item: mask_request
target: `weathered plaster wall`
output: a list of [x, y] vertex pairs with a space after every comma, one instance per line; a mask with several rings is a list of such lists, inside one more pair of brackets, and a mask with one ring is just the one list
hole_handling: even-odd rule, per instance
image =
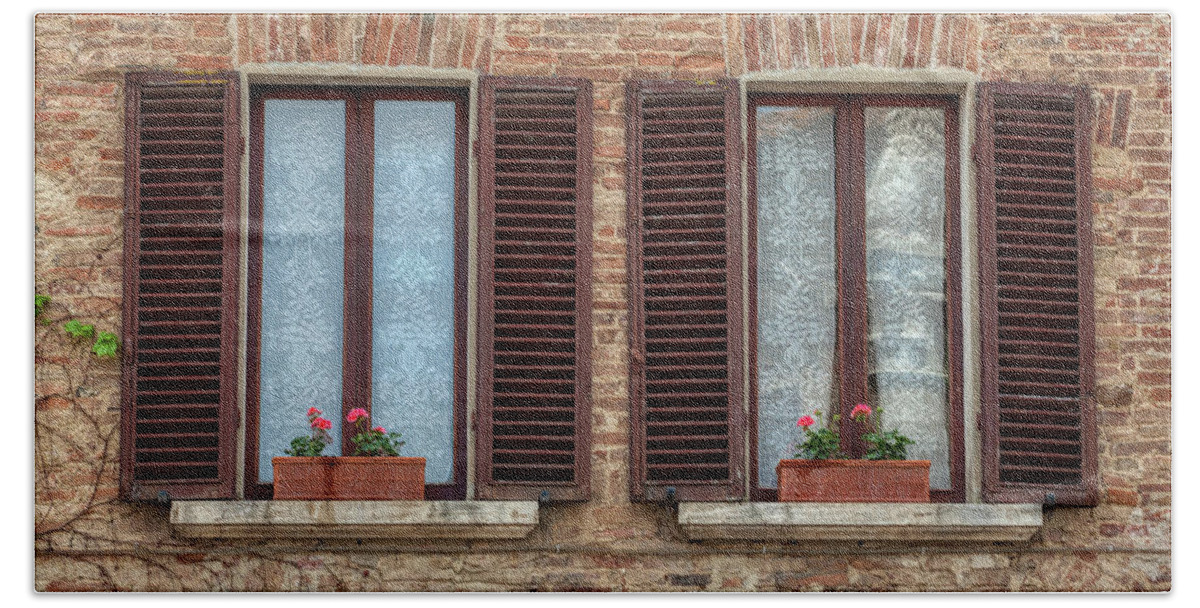
[[[71, 313], [115, 332], [120, 324], [123, 147], [122, 74], [126, 69], [225, 69], [266, 62], [467, 68], [481, 73], [580, 76], [594, 81], [595, 142], [593, 500], [583, 505], [542, 507], [540, 528], [522, 541], [417, 543], [277, 541], [271, 543], [186, 541], [170, 536], [165, 509], [116, 501], [119, 367], [95, 360], [55, 331], [38, 330], [36, 369], [36, 588], [48, 590], [583, 590], [1162, 590], [1170, 588], [1170, 298], [1171, 22], [1163, 15], [697, 15], [575, 16], [553, 15], [171, 15], [167, 16], [39, 15], [35, 22], [35, 290], [53, 296], [52, 318]], [[1048, 510], [1041, 535], [1030, 545], [799, 543], [689, 543], [680, 539], [665, 508], [628, 502], [628, 361], [626, 328], [624, 81], [636, 78], [709, 79], [757, 72], [868, 65], [901, 68], [955, 68], [977, 73], [979, 78], [1088, 84], [1096, 94], [1095, 172], [1096, 298], [1101, 504], [1097, 508]]]

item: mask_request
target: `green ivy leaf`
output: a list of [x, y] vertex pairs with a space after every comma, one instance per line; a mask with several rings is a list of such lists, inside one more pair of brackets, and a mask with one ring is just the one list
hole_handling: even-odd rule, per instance
[[115, 357], [119, 346], [119, 341], [116, 335], [110, 332], [104, 331], [100, 331], [92, 347], [92, 352], [100, 358], [104, 358]]
[[35, 294], [35, 320], [40, 317], [51, 302], [51, 297], [39, 294]]
[[94, 326], [90, 324], [85, 324], [75, 319], [71, 319], [63, 325], [64, 331], [74, 338], [90, 339], [95, 336]]

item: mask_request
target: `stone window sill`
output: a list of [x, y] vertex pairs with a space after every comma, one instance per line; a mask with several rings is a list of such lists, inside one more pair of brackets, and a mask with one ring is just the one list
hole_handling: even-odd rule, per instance
[[539, 524], [538, 503], [533, 501], [174, 501], [171, 506], [170, 522], [177, 535], [198, 538], [399, 538], [422, 539], [512, 539], [525, 537]]
[[870, 503], [742, 503], [690, 502], [679, 504], [678, 522], [685, 535], [692, 539], [709, 540], [838, 540], [947, 541], [1027, 541], [1041, 528], [1043, 521], [1041, 504]]

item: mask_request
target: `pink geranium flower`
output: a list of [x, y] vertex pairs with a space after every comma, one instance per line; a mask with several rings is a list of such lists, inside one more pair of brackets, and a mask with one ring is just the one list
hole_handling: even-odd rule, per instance
[[357, 421], [360, 418], [368, 415], [365, 409], [361, 408], [355, 408], [348, 413], [347, 417], [347, 421], [353, 423]]
[[799, 418], [796, 425], [806, 429], [811, 426], [815, 423], [814, 419], [810, 416], [806, 415]]
[[332, 428], [332, 424], [330, 420], [318, 417], [312, 421], [312, 427], [319, 429], [328, 430]]
[[859, 403], [852, 409], [851, 418], [856, 420], [860, 417], [870, 416], [872, 412], [871, 408], [864, 403]]
[[311, 417], [314, 416], [319, 415], [323, 412], [322, 411], [315, 407], [310, 407], [307, 412], [307, 416]]
[[386, 434], [386, 431], [384, 427], [380, 426], [377, 426], [372, 429], [375, 431], [382, 434]]

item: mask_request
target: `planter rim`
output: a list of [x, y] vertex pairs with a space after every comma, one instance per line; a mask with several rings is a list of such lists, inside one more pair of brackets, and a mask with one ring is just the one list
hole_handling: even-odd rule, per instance
[[273, 465], [280, 461], [298, 463], [302, 462], [316, 464], [332, 464], [336, 463], [349, 464], [365, 464], [377, 462], [414, 464], [418, 462], [425, 463], [425, 457], [403, 456], [320, 456], [314, 457], [292, 456], [277, 456], [272, 458]]
[[781, 459], [776, 467], [844, 467], [883, 466], [901, 468], [929, 468], [932, 461], [926, 460], [876, 460], [854, 459]]

